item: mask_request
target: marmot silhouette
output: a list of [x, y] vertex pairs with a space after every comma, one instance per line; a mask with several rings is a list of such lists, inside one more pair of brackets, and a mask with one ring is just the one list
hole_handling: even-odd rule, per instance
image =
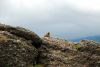
[[43, 36], [46, 37], [50, 37], [50, 32], [48, 32]]

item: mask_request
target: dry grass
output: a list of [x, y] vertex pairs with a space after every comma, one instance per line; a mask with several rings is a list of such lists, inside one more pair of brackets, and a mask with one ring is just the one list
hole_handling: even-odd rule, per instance
[[6, 42], [7, 41], [7, 37], [3, 35], [0, 35], [0, 42]]

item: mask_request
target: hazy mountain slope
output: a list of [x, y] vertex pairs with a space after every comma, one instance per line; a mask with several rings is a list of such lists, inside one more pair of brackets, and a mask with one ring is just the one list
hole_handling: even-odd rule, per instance
[[98, 36], [92, 36], [80, 38], [72, 39], [72, 41], [79, 41], [84, 39], [88, 40], [92, 40], [100, 42], [100, 35], [96, 35]]

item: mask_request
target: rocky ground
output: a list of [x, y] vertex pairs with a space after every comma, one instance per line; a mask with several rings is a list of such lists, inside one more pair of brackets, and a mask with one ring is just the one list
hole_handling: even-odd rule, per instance
[[42, 38], [44, 42], [42, 43], [44, 43], [39, 50], [40, 54], [39, 63], [44, 64], [44, 67], [100, 67], [100, 44], [93, 41], [83, 40], [78, 43], [74, 42], [65, 41], [57, 38], [58, 39], [52, 38]]
[[0, 24], [0, 67], [100, 67], [100, 43], [98, 43], [94, 41], [84, 40], [79, 41], [81, 42], [75, 42], [67, 41], [62, 39], [51, 37], [50, 38], [50, 33], [44, 37], [40, 37], [36, 34], [33, 32], [23, 28], [19, 27], [13, 27], [8, 25]]

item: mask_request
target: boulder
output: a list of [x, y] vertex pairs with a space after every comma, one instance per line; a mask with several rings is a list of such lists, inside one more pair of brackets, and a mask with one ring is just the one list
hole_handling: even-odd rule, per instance
[[38, 54], [38, 52], [37, 47], [38, 49], [41, 45], [42, 41], [40, 37], [36, 34], [33, 32], [21, 27], [13, 27], [8, 25], [0, 24], [0, 67], [26, 67], [32, 65], [36, 63], [36, 58]]
[[41, 46], [42, 39], [41, 41], [41, 39], [38, 35], [31, 31], [27, 29], [20, 27], [13, 27], [8, 25], [0, 24], [0, 31], [6, 31], [19, 37], [23, 38], [27, 40], [30, 40], [34, 45], [32, 46], [35, 46], [37, 48]]
[[0, 31], [0, 67], [26, 67], [31, 64], [31, 66], [34, 62], [35, 64], [35, 57], [36, 57], [38, 53], [36, 48], [28, 41], [22, 38], [18, 37], [17, 36], [10, 33], [6, 31]]

